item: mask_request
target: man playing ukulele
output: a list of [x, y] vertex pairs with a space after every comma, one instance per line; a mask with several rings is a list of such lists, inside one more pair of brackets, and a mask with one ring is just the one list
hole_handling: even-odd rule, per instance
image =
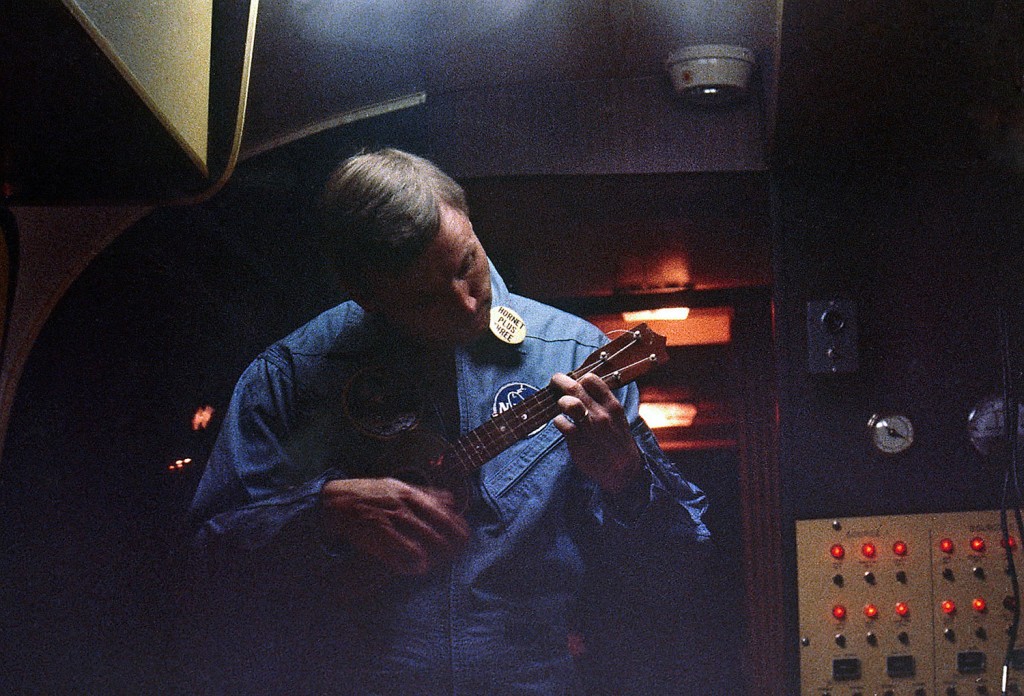
[[[350, 157], [331, 176], [320, 201], [321, 226], [348, 300], [262, 352], [240, 379], [191, 509], [197, 549], [207, 563], [209, 629], [201, 647], [196, 682], [213, 692], [379, 694], [565, 694], [572, 688], [575, 666], [568, 646], [583, 575], [610, 548], [664, 548], [668, 563], [687, 564], [686, 552], [707, 539], [704, 495], [676, 472], [639, 416], [636, 386], [618, 387], [595, 374], [567, 375], [609, 340], [584, 320], [508, 292], [474, 233], [461, 187], [426, 160], [394, 149]], [[526, 399], [551, 392], [551, 412], [464, 476], [462, 495], [433, 480], [448, 481], [453, 455], [437, 454], [414, 438], [427, 432], [453, 443], [469, 432], [501, 432], [517, 423], [487, 425]], [[463, 449], [490, 451], [480, 436]]]

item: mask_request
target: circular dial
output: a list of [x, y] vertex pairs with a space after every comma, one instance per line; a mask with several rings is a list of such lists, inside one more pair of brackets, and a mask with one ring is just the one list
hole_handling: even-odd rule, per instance
[[882, 416], [877, 414], [872, 416], [868, 423], [870, 430], [873, 444], [879, 451], [889, 454], [896, 454], [906, 451], [914, 442], [914, 431], [912, 423], [909, 418], [903, 415], [895, 414]]
[[[1004, 399], [1000, 396], [992, 395], [979, 402], [969, 413], [967, 427], [969, 436], [975, 448], [983, 455], [987, 456], [1000, 449], [1004, 453], [1008, 451]], [[1024, 403], [1018, 403], [1018, 456], [1024, 449]]]

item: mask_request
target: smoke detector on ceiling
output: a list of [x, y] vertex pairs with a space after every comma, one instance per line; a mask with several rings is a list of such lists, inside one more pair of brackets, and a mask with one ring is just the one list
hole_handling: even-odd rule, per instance
[[755, 57], [751, 50], [743, 47], [721, 44], [708, 44], [683, 47], [672, 52], [666, 61], [666, 66], [676, 93], [689, 103], [710, 106], [734, 103], [747, 97], [749, 81], [755, 65]]

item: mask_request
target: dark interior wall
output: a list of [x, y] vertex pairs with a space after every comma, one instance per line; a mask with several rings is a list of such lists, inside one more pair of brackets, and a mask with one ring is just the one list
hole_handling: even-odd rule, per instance
[[[794, 177], [780, 179], [776, 294], [779, 304], [780, 388], [782, 439], [781, 464], [791, 495], [791, 512], [795, 518], [972, 509], [997, 506], [1002, 472], [983, 464], [967, 435], [967, 415], [976, 402], [1002, 388], [997, 307], [1012, 302], [1012, 319], [1020, 326], [1020, 283], [1024, 269], [1014, 209], [1018, 193], [1012, 179], [963, 173], [800, 180]], [[854, 301], [859, 335], [859, 369], [847, 374], [810, 374], [807, 365], [807, 301], [845, 298]], [[899, 456], [884, 456], [871, 447], [867, 422], [873, 413], [904, 413], [915, 422], [916, 440], [910, 450]]]
[[[4, 693], [170, 693], [164, 668], [174, 660], [177, 601], [187, 589], [179, 573], [184, 529], [183, 518], [214, 433], [192, 431], [190, 424], [194, 409], [207, 403], [222, 409], [239, 372], [261, 348], [338, 299], [329, 274], [310, 252], [309, 239], [293, 229], [299, 202], [248, 182], [247, 207], [240, 207], [237, 190], [204, 209], [166, 209], [148, 216], [96, 259], [70, 290], [46, 324], [28, 361], [13, 409], [3, 460], [0, 493], [0, 562], [4, 579], [0, 592], [0, 632], [5, 646], [0, 661], [0, 690]], [[187, 456], [195, 463], [176, 474], [167, 465]]]
[[[1021, 245], [1020, 183], [1012, 176], [961, 171], [938, 173], [870, 174], [822, 176], [780, 175], [777, 186], [776, 300], [779, 365], [780, 439], [779, 459], [783, 489], [784, 567], [793, 569], [786, 580], [790, 645], [796, 646], [795, 560], [792, 520], [840, 516], [917, 513], [999, 508], [1004, 466], [981, 458], [966, 431], [968, 414], [980, 400], [1003, 389], [999, 307], [1005, 307], [1014, 359], [1020, 364], [1024, 304], [1020, 304], [1024, 264]], [[857, 371], [844, 374], [811, 374], [808, 369], [807, 302], [837, 298], [853, 301], [859, 334]], [[883, 455], [872, 447], [867, 423], [872, 414], [896, 412], [910, 416], [917, 432], [913, 446], [902, 455]], [[796, 676], [795, 659], [786, 672]]]
[[771, 282], [771, 239], [769, 178], [766, 172], [731, 173], [491, 177], [465, 180], [475, 229], [496, 263], [521, 294], [540, 299], [590, 297], [684, 289], [705, 290], [769, 286]]

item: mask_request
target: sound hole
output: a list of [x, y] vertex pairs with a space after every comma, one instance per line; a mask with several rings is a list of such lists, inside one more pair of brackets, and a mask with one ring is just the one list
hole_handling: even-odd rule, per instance
[[427, 471], [419, 467], [405, 467], [396, 469], [389, 475], [411, 485], [426, 487], [433, 487], [437, 485]]
[[428, 430], [416, 428], [405, 433], [388, 444], [376, 468], [379, 476], [390, 476], [414, 485], [427, 486], [442, 486], [445, 479], [444, 457], [448, 447], [447, 442], [440, 436]]

